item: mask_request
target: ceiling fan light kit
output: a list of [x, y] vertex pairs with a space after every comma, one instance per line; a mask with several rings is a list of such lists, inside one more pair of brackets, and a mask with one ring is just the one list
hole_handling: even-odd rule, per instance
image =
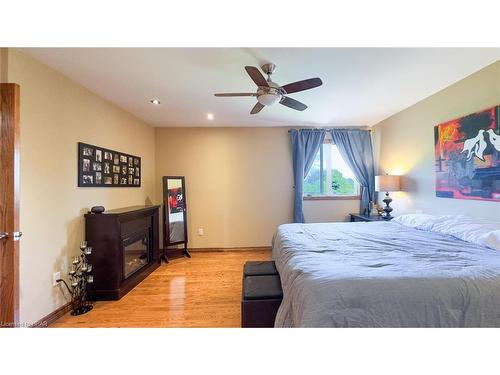
[[258, 113], [266, 106], [270, 106], [277, 102], [283, 105], [296, 110], [303, 111], [308, 107], [306, 105], [285, 95], [310, 89], [323, 85], [320, 78], [315, 78], [299, 81], [281, 86], [271, 80], [271, 76], [276, 68], [276, 64], [268, 63], [261, 66], [262, 71], [268, 76], [267, 81], [257, 67], [250, 66], [246, 66], [245, 69], [251, 78], [257, 86], [257, 91], [254, 93], [231, 93], [213, 94], [218, 97], [229, 97], [254, 96], [257, 98], [257, 102], [249, 114], [254, 114]]
[[267, 92], [263, 90], [259, 93], [260, 90], [258, 91], [257, 96], [257, 101], [262, 104], [266, 106], [267, 106], [271, 105], [280, 100], [281, 100], [282, 96], [282, 95], [278, 90], [274, 89], [269, 89]]

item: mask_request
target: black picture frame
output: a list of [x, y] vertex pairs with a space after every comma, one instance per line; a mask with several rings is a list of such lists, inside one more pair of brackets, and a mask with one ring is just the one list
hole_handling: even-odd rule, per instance
[[142, 170], [141, 157], [82, 142], [78, 142], [78, 187], [141, 187], [142, 179]]

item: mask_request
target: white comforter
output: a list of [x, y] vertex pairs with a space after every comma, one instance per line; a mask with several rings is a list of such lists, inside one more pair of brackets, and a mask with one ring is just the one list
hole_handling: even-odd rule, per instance
[[484, 327], [489, 326], [500, 327], [500, 251], [470, 243], [442, 233], [419, 230], [393, 222], [372, 222], [368, 223], [288, 224], [279, 227], [273, 240], [273, 257], [281, 277], [284, 297], [275, 322], [276, 327]]

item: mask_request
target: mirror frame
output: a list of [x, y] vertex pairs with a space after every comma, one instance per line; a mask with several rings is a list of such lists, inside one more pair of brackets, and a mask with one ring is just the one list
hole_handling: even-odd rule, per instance
[[[185, 184], [185, 176], [163, 176], [162, 178], [163, 186], [162, 184], [163, 194], [163, 243], [164, 251], [163, 258], [168, 262], [166, 255], [166, 249], [170, 246], [184, 244], [183, 255], [190, 257], [189, 253], [187, 249], [188, 236], [187, 225], [187, 204]], [[183, 196], [183, 204], [184, 202], [183, 213], [184, 238], [182, 241], [170, 242], [170, 224], [169, 220], [167, 198], [168, 200], [168, 180], [181, 180], [181, 189]]]

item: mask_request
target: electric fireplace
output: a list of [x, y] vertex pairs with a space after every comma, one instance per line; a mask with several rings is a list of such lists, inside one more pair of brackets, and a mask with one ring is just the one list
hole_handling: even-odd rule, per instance
[[136, 206], [116, 210], [106, 211], [101, 214], [89, 213], [85, 215], [86, 225], [86, 239], [88, 243], [94, 250], [89, 258], [89, 262], [93, 264], [94, 281], [88, 292], [91, 299], [98, 300], [115, 300], [119, 299], [134, 287], [160, 265], [158, 242], [159, 206]]

